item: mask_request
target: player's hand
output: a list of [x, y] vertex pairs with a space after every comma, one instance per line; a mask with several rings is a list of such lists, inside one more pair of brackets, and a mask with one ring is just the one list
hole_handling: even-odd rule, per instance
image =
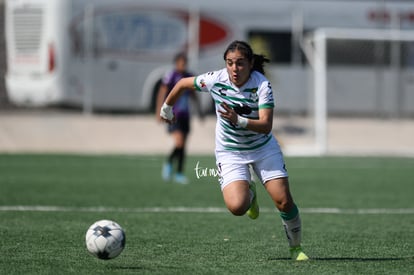
[[161, 120], [162, 120], [170, 124], [174, 122], [174, 116], [172, 108], [173, 107], [169, 105], [165, 103], [164, 103], [161, 108], [160, 115]]
[[237, 113], [227, 104], [224, 102], [223, 101], [220, 105], [224, 110], [225, 111], [219, 110], [218, 111], [221, 115], [221, 117], [229, 121], [235, 125], [237, 125], [237, 121], [238, 117]]

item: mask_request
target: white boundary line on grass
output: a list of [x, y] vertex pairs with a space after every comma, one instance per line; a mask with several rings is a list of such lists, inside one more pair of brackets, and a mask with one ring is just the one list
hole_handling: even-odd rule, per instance
[[[135, 208], [101, 207], [77, 207], [55, 206], [49, 206], [12, 205], [8, 206], [0, 206], [0, 212], [69, 212], [84, 212], [99, 213], [110, 212], [133, 213], [226, 213], [229, 211], [225, 208], [213, 207], [149, 207]], [[355, 214], [359, 215], [376, 214], [387, 214], [391, 215], [398, 214], [414, 214], [414, 208], [398, 208], [394, 209], [388, 208], [378, 208], [356, 209], [330, 208], [302, 208], [299, 210], [303, 213], [314, 214]], [[266, 213], [276, 212], [276, 209], [268, 208], [261, 208], [260, 211]]]

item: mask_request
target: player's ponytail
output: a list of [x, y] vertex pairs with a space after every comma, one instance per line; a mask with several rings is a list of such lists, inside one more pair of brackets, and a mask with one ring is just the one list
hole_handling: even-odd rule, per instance
[[263, 74], [265, 74], [264, 69], [264, 63], [270, 62], [269, 61], [269, 59], [268, 59], [263, 55], [254, 54], [252, 49], [250, 45], [247, 42], [235, 40], [229, 45], [224, 53], [223, 57], [225, 61], [227, 56], [228, 52], [232, 52], [237, 50], [241, 52], [250, 62], [253, 62], [252, 71], [257, 71]]
[[264, 75], [265, 74], [264, 67], [265, 63], [267, 63], [271, 61], [263, 55], [254, 54], [253, 57], [253, 65], [252, 70], [258, 71]]

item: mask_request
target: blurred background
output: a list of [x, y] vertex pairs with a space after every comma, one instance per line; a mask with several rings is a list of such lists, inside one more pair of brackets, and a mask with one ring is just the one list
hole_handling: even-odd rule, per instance
[[[171, 145], [164, 126], [157, 122], [154, 112], [158, 88], [163, 75], [173, 68], [173, 56], [182, 51], [188, 54], [190, 71], [199, 74], [224, 67], [222, 55], [227, 45], [235, 39], [248, 41], [257, 53], [265, 54], [271, 61], [266, 68], [266, 75], [272, 83], [276, 101], [274, 131], [288, 155], [387, 155], [414, 156], [414, 1], [367, 0], [363, 1], [322, 0], [282, 1], [276, 0], [240, 1], [120, 0], [1, 0], [0, 5], [0, 72], [0, 152], [63, 152], [153, 154], [166, 153]], [[188, 150], [189, 154], [213, 154], [215, 116], [210, 95], [200, 95], [202, 109], [208, 116], [203, 122], [193, 119]]]

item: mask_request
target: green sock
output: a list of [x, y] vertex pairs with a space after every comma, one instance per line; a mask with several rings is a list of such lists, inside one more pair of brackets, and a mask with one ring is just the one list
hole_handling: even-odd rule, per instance
[[287, 213], [285, 212], [280, 211], [280, 215], [282, 219], [287, 221], [290, 220], [294, 219], [299, 213], [299, 210], [295, 203], [292, 209], [288, 212]]
[[290, 247], [293, 247], [300, 246], [301, 240], [301, 221], [299, 213], [299, 211], [296, 205], [294, 205], [294, 206], [288, 213], [284, 212], [280, 212], [280, 215], [282, 219], [282, 223], [284, 227], [288, 241]]

